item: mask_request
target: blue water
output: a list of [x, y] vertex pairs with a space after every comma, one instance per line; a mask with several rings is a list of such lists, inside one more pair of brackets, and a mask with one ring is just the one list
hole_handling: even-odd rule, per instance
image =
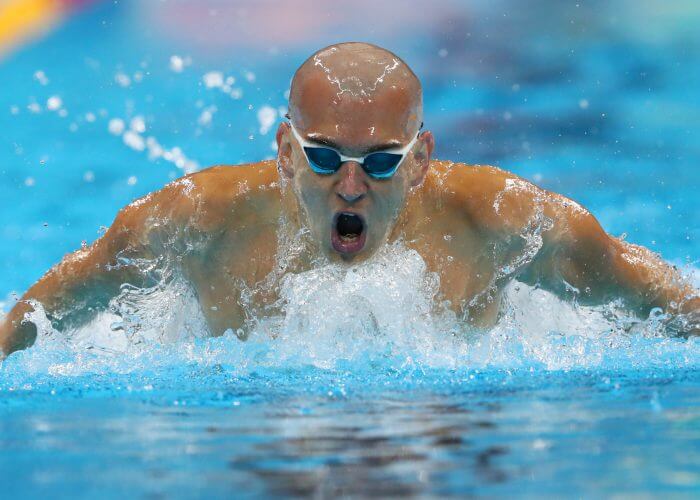
[[[665, 494], [698, 495], [700, 485], [700, 342], [662, 337], [651, 321], [636, 325], [630, 335], [600, 312], [572, 308], [539, 291], [510, 289], [508, 317], [493, 332], [448, 334], [450, 319], [414, 317], [407, 311], [388, 311], [378, 332], [350, 323], [341, 334], [330, 322], [304, 309], [300, 290], [319, 276], [302, 276], [287, 297], [311, 330], [283, 326], [275, 340], [260, 333], [245, 345], [234, 338], [202, 339], [170, 313], [188, 309], [167, 293], [152, 299], [151, 309], [172, 319], [170, 331], [136, 347], [112, 335], [107, 317], [70, 336], [46, 335], [34, 349], [11, 356], [0, 366], [0, 475], [6, 495], [102, 496], [359, 495], [391, 496], [516, 495], [591, 496]], [[138, 2], [97, 3], [0, 61], [0, 237], [0, 300], [5, 308], [64, 254], [95, 238], [120, 207], [189, 170], [219, 163], [231, 164], [271, 157], [274, 132], [258, 116], [284, 107], [291, 73], [313, 50], [336, 41], [354, 39], [379, 43], [404, 57], [424, 82], [426, 124], [437, 136], [437, 158], [499, 165], [584, 204], [610, 232], [647, 246], [679, 266], [698, 284], [700, 153], [700, 9], [695, 2], [675, 2], [672, 9], [657, 2], [533, 2], [524, 10], [519, 2], [437, 2], [427, 11], [419, 4], [354, 2], [352, 7], [333, 7], [314, 2], [296, 10], [265, 2], [222, 3]], [[380, 301], [382, 280], [422, 280], [420, 263], [398, 248], [389, 257], [411, 272], [379, 274], [364, 292]], [[426, 283], [405, 297], [417, 312], [431, 296]], [[347, 292], [347, 283], [329, 279], [319, 291]], [[207, 88], [218, 71], [236, 82]]]

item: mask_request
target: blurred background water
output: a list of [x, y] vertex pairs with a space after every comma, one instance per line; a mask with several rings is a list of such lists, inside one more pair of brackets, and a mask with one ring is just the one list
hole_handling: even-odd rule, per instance
[[[693, 1], [531, 1], [462, 1], [408, 2], [134, 1], [39, 2], [49, 13], [20, 39], [0, 20], [0, 299], [5, 307], [65, 254], [96, 238], [123, 205], [179, 176], [211, 165], [250, 162], [274, 156], [273, 133], [286, 105], [286, 94], [293, 71], [317, 48], [351, 39], [379, 44], [399, 54], [423, 80], [426, 126], [437, 135], [436, 158], [500, 166], [583, 203], [610, 232], [647, 246], [693, 273], [699, 260], [700, 168], [700, 3]], [[517, 363], [519, 350], [502, 367], [433, 370], [423, 367], [396, 369], [396, 359], [323, 369], [280, 366], [240, 369], [203, 356], [215, 343], [196, 346], [202, 359], [164, 353], [152, 372], [146, 362], [75, 369], [84, 359], [23, 354], [5, 363], [0, 372], [0, 466], [11, 492], [82, 494], [110, 492], [146, 495], [303, 494], [448, 495], [697, 493], [700, 482], [697, 449], [700, 439], [699, 382], [700, 348], [693, 342], [647, 339], [631, 347], [625, 362], [591, 363], [585, 347], [564, 346], [575, 361], [551, 371], [546, 363]], [[0, 18], [19, 3], [0, 1]], [[31, 18], [26, 11], [9, 25], [16, 27]]]
[[[700, 8], [696, 2], [556, 2], [537, 1], [525, 8], [511, 2], [437, 2], [428, 9], [410, 1], [401, 8], [390, 2], [340, 5], [309, 1], [281, 6], [275, 2], [116, 2], [85, 4], [46, 35], [6, 54], [1, 64], [0, 122], [4, 131], [0, 151], [0, 232], [0, 295], [24, 290], [63, 254], [96, 237], [98, 227], [109, 225], [119, 207], [184, 173], [174, 163], [129, 145], [107, 130], [111, 119], [123, 120], [127, 129], [132, 119], [141, 116], [142, 138], [153, 137], [166, 149], [178, 148], [200, 167], [254, 161], [273, 155], [274, 124], [262, 128], [257, 114], [267, 105], [275, 110], [286, 105], [285, 95], [294, 69], [317, 48], [342, 40], [364, 40], [385, 46], [404, 58], [424, 81], [426, 125], [437, 134], [436, 158], [499, 165], [580, 201], [597, 215], [608, 230], [650, 247], [673, 261], [698, 260], [698, 204], [695, 189], [699, 184], [700, 38], [696, 29]], [[205, 74], [236, 78], [229, 93], [206, 85]]]

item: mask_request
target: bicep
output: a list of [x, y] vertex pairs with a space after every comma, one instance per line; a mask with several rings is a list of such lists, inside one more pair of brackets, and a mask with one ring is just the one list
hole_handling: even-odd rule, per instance
[[34, 284], [14, 307], [0, 325], [0, 348], [6, 353], [32, 345], [36, 334], [36, 327], [23, 319], [34, 310], [38, 303], [56, 328], [60, 328], [83, 323], [97, 311], [107, 306], [110, 300], [119, 293], [122, 284], [129, 283], [140, 287], [152, 285], [157, 276], [151, 274], [154, 269], [158, 268], [165, 249], [173, 239], [172, 234], [177, 234], [178, 224], [183, 224], [193, 206], [190, 199], [182, 196], [182, 186], [174, 183], [161, 190], [137, 201], [119, 211], [114, 221], [106, 233], [92, 244], [67, 255]]
[[135, 233], [137, 229], [129, 226], [129, 221], [125, 220], [124, 213], [120, 212], [112, 225], [103, 236], [91, 244], [66, 255], [27, 291], [21, 299], [25, 302], [39, 302], [49, 317], [54, 318], [62, 324], [64, 319], [70, 323], [84, 316], [84, 311], [105, 306], [112, 297], [119, 292], [121, 283], [138, 281], [141, 276], [135, 263], [146, 254], [146, 247], [139, 243]]
[[548, 194], [544, 210], [550, 226], [543, 233], [541, 249], [523, 274], [523, 280], [532, 284], [536, 284], [561, 295], [575, 289], [580, 300], [602, 301], [612, 297], [618, 276], [610, 271], [615, 268], [616, 257], [619, 252], [618, 240], [607, 234], [593, 215], [578, 204], [560, 195]]
[[673, 304], [681, 300], [692, 289], [682, 278], [679, 272], [655, 253], [644, 247], [626, 242], [608, 234], [592, 214], [576, 203], [560, 195], [548, 194], [545, 211], [552, 221], [551, 228], [544, 236], [542, 250], [532, 262], [529, 279], [552, 291], [561, 293], [575, 289], [578, 300], [583, 303], [596, 304], [620, 298], [631, 308], [645, 315], [653, 307], [669, 308]]
[[106, 305], [112, 296], [118, 293], [120, 282], [126, 281], [125, 268], [121, 268], [109, 258], [110, 248], [120, 247], [116, 231], [108, 232], [91, 245], [67, 255], [39, 279], [19, 300], [0, 324], [0, 350], [7, 354], [32, 345], [37, 335], [37, 327], [33, 320], [28, 319], [32, 313], [43, 313], [55, 328], [61, 329], [86, 322], [97, 310]]
[[40, 302], [48, 312], [58, 317], [80, 316], [80, 310], [106, 305], [112, 297], [119, 293], [120, 286], [124, 283], [130, 283], [136, 286], [146, 286], [151, 278], [147, 272], [155, 267], [160, 256], [158, 247], [154, 242], [165, 238], [158, 235], [163, 229], [161, 213], [168, 205], [159, 206], [159, 196], [149, 195], [121, 209], [107, 231], [93, 243], [67, 255], [28, 290], [22, 300], [34, 300]]
[[604, 292], [600, 284], [608, 278], [607, 271], [612, 266], [617, 248], [616, 240], [607, 235], [593, 215], [577, 203], [563, 196], [548, 191], [512, 174], [493, 169], [478, 186], [482, 188], [476, 203], [468, 210], [487, 238], [491, 238], [518, 258], [510, 259], [519, 264], [515, 273], [520, 280], [530, 284], [536, 284], [556, 293], [562, 294], [573, 286], [585, 294], [587, 289]]

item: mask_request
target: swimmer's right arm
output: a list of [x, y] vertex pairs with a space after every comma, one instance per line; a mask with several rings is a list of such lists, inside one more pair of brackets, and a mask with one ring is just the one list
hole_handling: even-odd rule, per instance
[[80, 325], [105, 308], [111, 299], [118, 294], [123, 283], [145, 286], [147, 278], [135, 263], [135, 259], [154, 259], [157, 255], [157, 244], [163, 235], [153, 229], [164, 226], [158, 222], [166, 222], [171, 229], [174, 212], [183, 212], [188, 209], [177, 192], [177, 186], [170, 185], [160, 191], [136, 201], [120, 211], [108, 231], [91, 245], [65, 256], [61, 262], [52, 268], [27, 291], [0, 323], [0, 358], [18, 350], [31, 346], [36, 339], [37, 331], [35, 324], [27, 319], [27, 314], [35, 311], [35, 305], [39, 303], [54, 327], [61, 328]]
[[0, 326], [0, 347], [6, 355], [32, 345], [36, 339], [37, 331], [36, 325], [25, 316], [35, 311], [37, 304], [41, 306], [49, 319], [56, 326], [74, 325], [89, 318], [91, 312], [96, 311], [104, 307], [111, 297], [118, 293], [119, 284], [128, 281], [124, 268], [119, 268], [112, 251], [118, 247], [127, 248], [124, 233], [116, 228], [117, 220], [112, 229], [90, 246], [65, 256], [61, 262], [52, 268], [28, 290], [15, 305]]

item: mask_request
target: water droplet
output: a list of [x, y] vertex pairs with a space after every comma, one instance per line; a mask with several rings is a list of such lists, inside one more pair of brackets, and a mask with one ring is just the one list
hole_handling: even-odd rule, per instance
[[43, 86], [47, 85], [49, 82], [49, 80], [43, 70], [37, 70], [34, 74], [34, 78]]
[[138, 133], [144, 133], [146, 129], [145, 121], [143, 116], [138, 115], [131, 119], [130, 124], [130, 129]]
[[114, 118], [109, 121], [108, 125], [108, 129], [111, 134], [116, 135], [121, 135], [125, 128], [125, 124], [123, 120], [118, 118]]
[[263, 135], [267, 134], [275, 122], [277, 117], [277, 113], [275, 109], [269, 106], [263, 106], [258, 110], [257, 114], [257, 118], [260, 125], [259, 132]]
[[122, 72], [118, 72], [115, 76], [114, 79], [117, 84], [122, 87], [129, 87], [131, 84], [131, 80], [129, 76]]
[[177, 55], [171, 55], [169, 62], [169, 66], [172, 71], [178, 73], [182, 72], [185, 66], [185, 60], [181, 57]]
[[223, 86], [224, 82], [224, 77], [222, 73], [218, 71], [212, 71], [207, 73], [203, 77], [203, 81], [207, 89], [208, 88], [218, 88]]
[[46, 106], [48, 110], [52, 111], [56, 111], [60, 109], [62, 105], [62, 99], [58, 96], [55, 95], [50, 97], [47, 100]]

